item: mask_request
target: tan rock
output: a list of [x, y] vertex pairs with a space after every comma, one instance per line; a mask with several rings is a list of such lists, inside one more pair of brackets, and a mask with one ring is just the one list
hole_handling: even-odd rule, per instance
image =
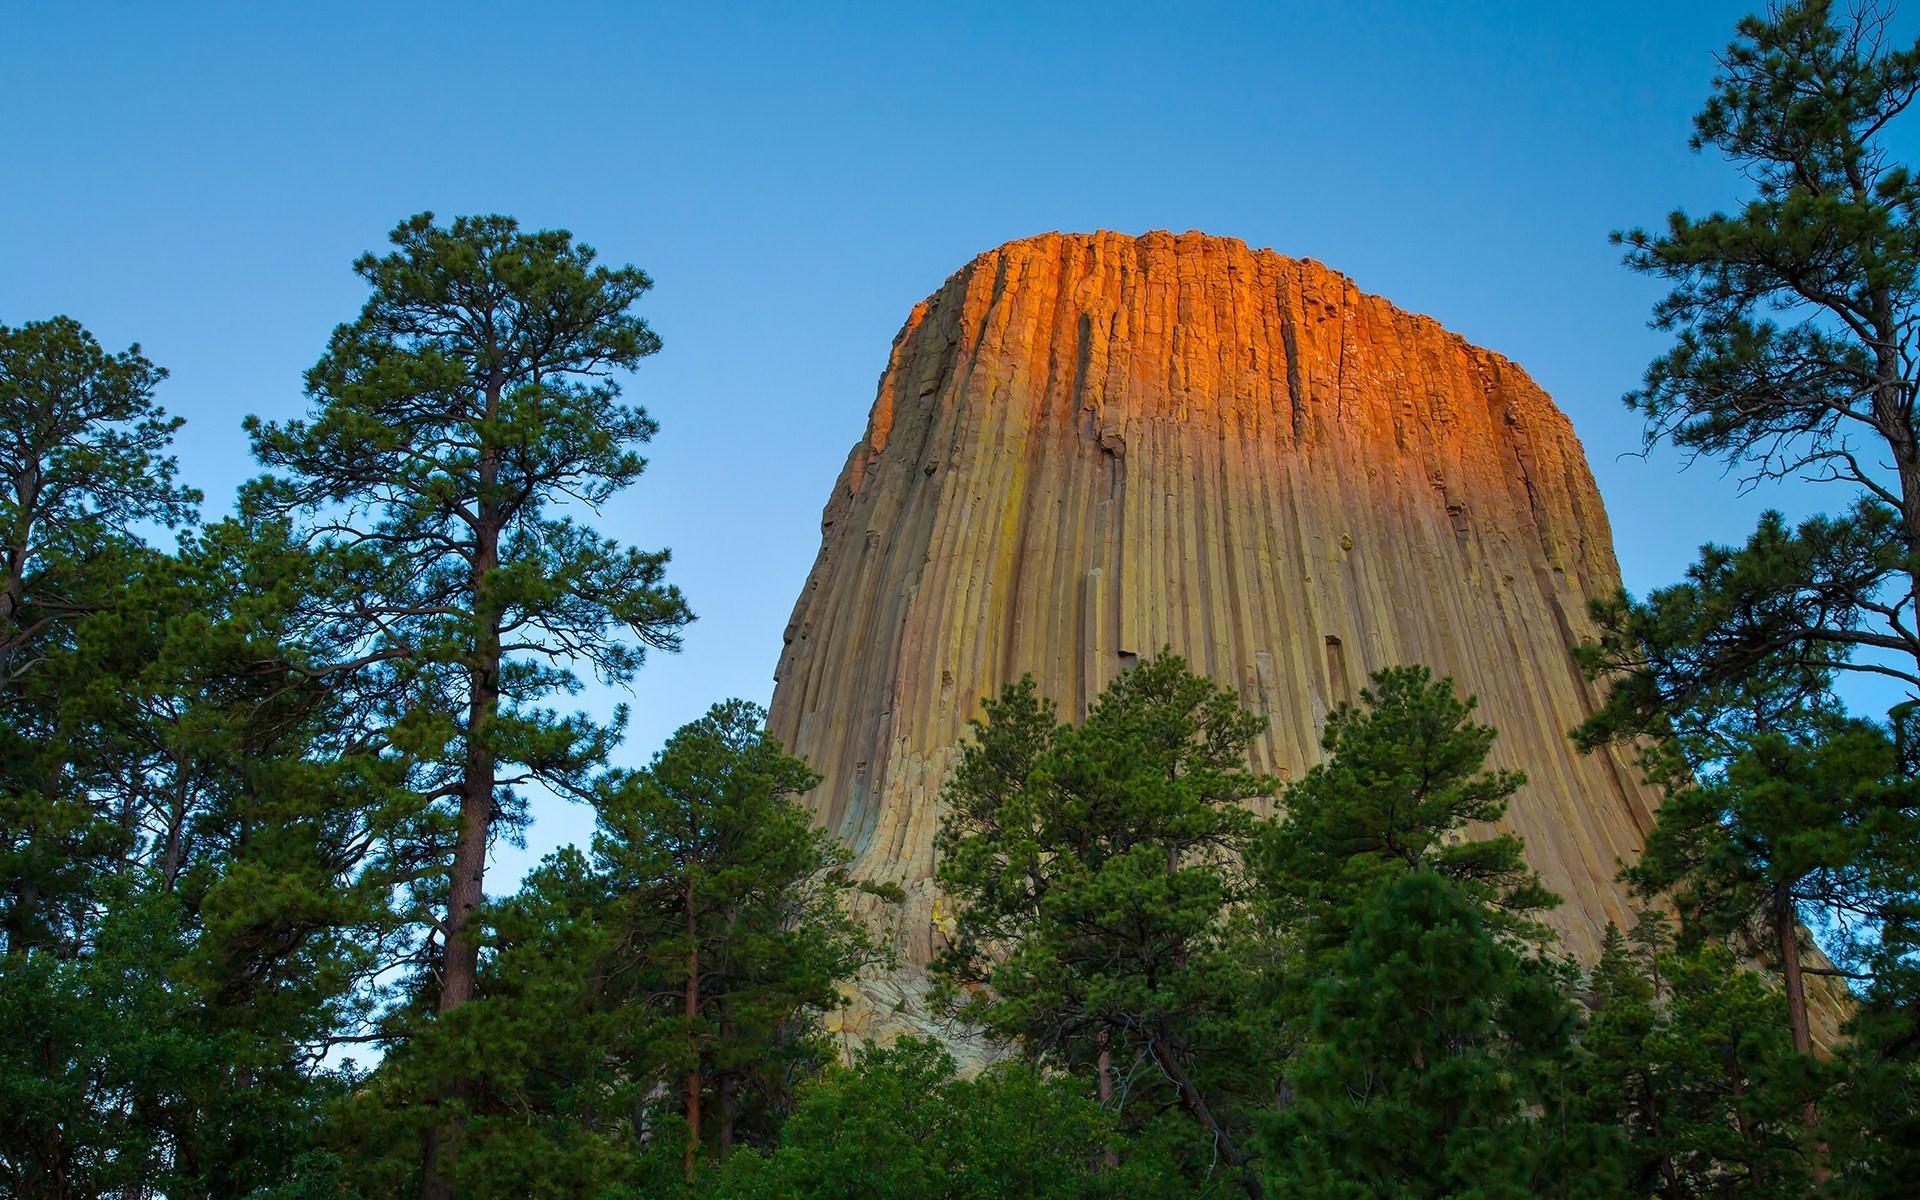
[[1271, 719], [1254, 765], [1290, 777], [1314, 763], [1326, 713], [1382, 666], [1418, 662], [1455, 677], [1501, 733], [1494, 759], [1530, 775], [1505, 824], [1525, 838], [1528, 858], [1566, 902], [1554, 919], [1571, 950], [1591, 960], [1607, 923], [1632, 924], [1617, 862], [1637, 853], [1657, 802], [1622, 754], [1579, 755], [1566, 736], [1598, 700], [1569, 654], [1589, 629], [1586, 600], [1619, 584], [1607, 520], [1578, 439], [1556, 405], [1515, 364], [1358, 288], [1327, 267], [1199, 234], [1093, 234], [1022, 239], [976, 258], [915, 309], [894, 344], [870, 419], [824, 510], [822, 549], [792, 615], [771, 708], [771, 730], [824, 776], [810, 799], [822, 821], [854, 847], [860, 876], [899, 883], [907, 904], [874, 914], [897, 944], [903, 968], [866, 984], [867, 1000], [845, 1025], [849, 1037], [921, 1026], [925, 963], [944, 934], [932, 875], [940, 786], [982, 698], [1026, 672], [1071, 716], [1132, 660], [1169, 645]]

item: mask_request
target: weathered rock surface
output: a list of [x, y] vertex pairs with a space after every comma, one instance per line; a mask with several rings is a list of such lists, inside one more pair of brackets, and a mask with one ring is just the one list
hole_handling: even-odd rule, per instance
[[1569, 655], [1588, 628], [1586, 600], [1619, 584], [1607, 520], [1579, 442], [1565, 416], [1515, 364], [1360, 289], [1327, 267], [1199, 234], [1098, 234], [1018, 240], [973, 260], [913, 311], [894, 344], [865, 435], [854, 448], [823, 514], [823, 547], [794, 611], [777, 674], [770, 729], [824, 776], [811, 799], [821, 820], [855, 848], [858, 874], [901, 884], [909, 901], [882, 914], [906, 965], [868, 983], [856, 1034], [916, 1025], [923, 965], [941, 937], [932, 849], [941, 783], [982, 697], [1028, 671], [1065, 714], [1076, 714], [1133, 658], [1170, 646], [1271, 719], [1255, 766], [1293, 777], [1315, 762], [1325, 714], [1382, 666], [1419, 662], [1456, 677], [1501, 734], [1494, 758], [1530, 775], [1505, 824], [1525, 838], [1528, 858], [1566, 902], [1554, 918], [1570, 949], [1590, 960], [1608, 921], [1631, 923], [1616, 863], [1637, 853], [1656, 801], [1621, 754], [1579, 755], [1566, 736], [1597, 700]]

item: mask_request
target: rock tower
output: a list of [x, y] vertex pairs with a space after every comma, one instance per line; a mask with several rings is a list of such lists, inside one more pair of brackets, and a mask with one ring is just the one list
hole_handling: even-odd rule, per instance
[[1383, 666], [1417, 662], [1454, 676], [1500, 733], [1494, 760], [1529, 774], [1506, 819], [1547, 884], [1566, 898], [1555, 919], [1570, 949], [1591, 960], [1607, 921], [1631, 924], [1616, 862], [1637, 853], [1656, 800], [1620, 754], [1579, 755], [1566, 736], [1598, 700], [1569, 655], [1589, 627], [1586, 601], [1619, 585], [1607, 520], [1578, 438], [1549, 397], [1515, 364], [1358, 288], [1325, 266], [1198, 234], [1092, 234], [1018, 240], [974, 259], [913, 311], [894, 343], [869, 420], [824, 509], [822, 549], [796, 605], [778, 667], [770, 730], [824, 776], [811, 799], [821, 821], [854, 847], [859, 876], [898, 882], [908, 902], [874, 914], [894, 936], [903, 967], [865, 982], [852, 1033], [884, 1033], [918, 1025], [924, 971], [945, 920], [932, 876], [940, 787], [983, 697], [1026, 672], [1071, 716], [1132, 661], [1169, 646], [1270, 718], [1254, 766], [1286, 778], [1314, 763], [1326, 714]]

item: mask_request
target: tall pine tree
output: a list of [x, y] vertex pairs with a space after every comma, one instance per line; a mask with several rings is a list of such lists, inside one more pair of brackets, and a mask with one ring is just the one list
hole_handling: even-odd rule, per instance
[[1590, 653], [1589, 666], [1616, 675], [1600, 724], [1632, 730], [1768, 663], [1874, 674], [1920, 688], [1920, 574], [1920, 425], [1920, 366], [1909, 337], [1920, 306], [1920, 182], [1897, 157], [1898, 123], [1920, 91], [1920, 48], [1890, 42], [1888, 9], [1872, 4], [1842, 8], [1827, 0], [1796, 0], [1740, 22], [1737, 39], [1722, 54], [1713, 94], [1695, 119], [1692, 145], [1727, 157], [1754, 187], [1745, 205], [1700, 217], [1675, 211], [1663, 230], [1619, 233], [1629, 267], [1673, 285], [1654, 312], [1654, 325], [1676, 337], [1627, 402], [1647, 418], [1646, 440], [1725, 460], [1752, 480], [1808, 478], [1834, 487], [1845, 507], [1792, 528], [1770, 513], [1744, 548], [1708, 548], [1688, 582], [1658, 591], [1639, 605], [1620, 597], [1598, 606], [1607, 633]]
[[[306, 375], [312, 416], [282, 424], [248, 419], [255, 454], [269, 470], [246, 497], [251, 511], [289, 515], [340, 567], [344, 601], [332, 615], [348, 653], [311, 669], [317, 676], [357, 676], [360, 694], [379, 708], [388, 744], [410, 758], [419, 803], [457, 807], [435, 929], [441, 944], [432, 992], [442, 1014], [474, 996], [479, 945], [471, 916], [483, 901], [487, 851], [501, 824], [520, 822], [527, 786], [586, 797], [617, 733], [582, 716], [558, 717], [540, 702], [575, 689], [580, 666], [615, 684], [631, 680], [649, 648], [673, 650], [692, 613], [664, 576], [668, 554], [621, 548], [577, 521], [636, 480], [646, 464], [636, 451], [656, 430], [646, 412], [622, 403], [614, 374], [657, 350], [659, 340], [631, 308], [651, 284], [643, 271], [595, 265], [595, 253], [563, 231], [524, 232], [506, 216], [458, 218], [443, 228], [423, 213], [394, 229], [392, 254], [363, 256], [354, 266], [372, 293], [358, 318], [336, 330], [324, 358]], [[446, 1194], [430, 1169], [428, 1195]]]

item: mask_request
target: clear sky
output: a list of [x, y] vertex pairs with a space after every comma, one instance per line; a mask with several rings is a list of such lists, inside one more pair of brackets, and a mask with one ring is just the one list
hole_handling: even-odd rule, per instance
[[[978, 251], [1041, 231], [1200, 229], [1321, 261], [1523, 364], [1573, 417], [1607, 501], [1626, 583], [1638, 592], [1676, 577], [1701, 541], [1739, 539], [1765, 503], [1802, 511], [1817, 497], [1778, 491], [1742, 498], [1710, 463], [1681, 476], [1671, 454], [1637, 459], [1639, 424], [1618, 402], [1662, 342], [1644, 323], [1658, 287], [1621, 269], [1608, 230], [1740, 199], [1740, 180], [1725, 164], [1687, 151], [1688, 125], [1746, 0], [1673, 4], [1490, 0], [1045, 5], [205, 4], [12, 2], [0, 23], [0, 322], [71, 313], [114, 349], [134, 340], [171, 372], [163, 402], [186, 419], [178, 457], [217, 513], [251, 470], [240, 420], [301, 412], [300, 374], [365, 297], [348, 264], [409, 213], [507, 212], [531, 226], [561, 226], [657, 281], [642, 310], [666, 342], [628, 387], [662, 424], [649, 474], [607, 511], [602, 528], [637, 545], [672, 546], [675, 578], [700, 615], [680, 656], [657, 658], [638, 679], [626, 762], [642, 763], [672, 728], [729, 694], [766, 701], [787, 615], [818, 548], [820, 508], [867, 414], [890, 341], [910, 307]], [[497, 887], [550, 846], [586, 836], [590, 814], [548, 801], [523, 852], [505, 852]]]

